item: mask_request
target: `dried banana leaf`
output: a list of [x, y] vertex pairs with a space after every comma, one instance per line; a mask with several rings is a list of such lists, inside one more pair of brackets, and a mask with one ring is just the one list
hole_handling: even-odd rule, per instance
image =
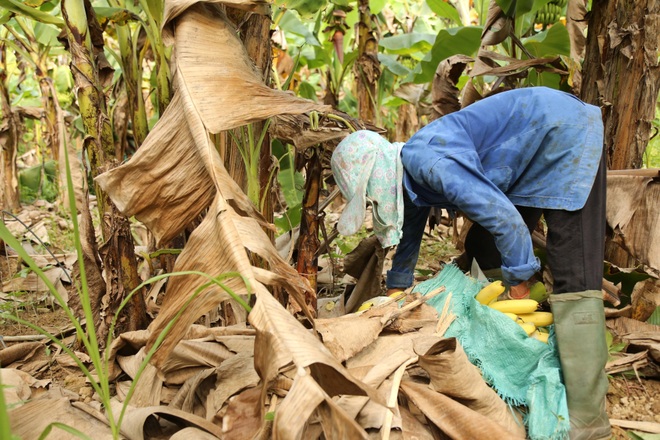
[[194, 104], [204, 126], [210, 133], [216, 133], [250, 123], [263, 120], [278, 114], [298, 114], [314, 110], [321, 111], [329, 111], [330, 107], [317, 104], [310, 100], [298, 98], [288, 93], [272, 89], [264, 84], [261, 74], [250, 59], [233, 26], [223, 14], [196, 5], [186, 10], [173, 24], [176, 53], [176, 72], [180, 86], [178, 92], [186, 92]]
[[402, 390], [414, 404], [423, 412], [425, 416], [443, 432], [451, 438], [459, 439], [466, 438], [503, 438], [512, 439], [516, 438], [495, 421], [467, 407], [440, 393], [433, 391], [426, 385], [413, 382], [405, 379], [401, 384]]
[[[203, 3], [210, 4], [216, 4], [264, 15], [268, 14], [270, 10], [270, 3], [264, 0], [204, 0]], [[164, 21], [169, 22], [181, 14], [194, 5], [202, 2], [202, 0], [169, 0], [164, 3]]]
[[638, 260], [656, 270], [660, 272], [660, 182], [648, 177], [628, 176], [608, 176], [607, 181], [608, 190], [607, 197], [607, 222], [615, 231], [615, 240], [619, 241], [626, 250]]
[[143, 223], [154, 235], [158, 244], [162, 245], [167, 243], [178, 234], [211, 203], [215, 195], [215, 188], [203, 162], [199, 158], [192, 135], [185, 120], [181, 115], [183, 108], [182, 97], [177, 94], [173, 98], [168, 107], [143, 144], [128, 162], [98, 176], [95, 180], [110, 197], [121, 212], [128, 216], [134, 216]]

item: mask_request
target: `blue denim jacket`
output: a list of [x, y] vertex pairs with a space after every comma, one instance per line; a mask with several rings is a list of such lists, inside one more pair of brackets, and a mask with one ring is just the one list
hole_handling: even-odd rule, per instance
[[388, 288], [410, 286], [428, 213], [431, 206], [461, 211], [469, 218], [491, 232], [502, 258], [504, 280], [514, 285], [531, 277], [540, 267], [533, 253], [531, 238], [527, 228], [514, 205], [546, 209], [577, 210], [583, 207], [593, 184], [603, 149], [603, 127], [599, 108], [584, 103], [572, 95], [544, 87], [532, 87], [502, 92], [434, 121], [418, 131], [402, 148], [401, 157], [405, 172], [403, 182], [408, 198], [405, 205], [403, 236], [395, 254], [392, 267], [387, 276]]

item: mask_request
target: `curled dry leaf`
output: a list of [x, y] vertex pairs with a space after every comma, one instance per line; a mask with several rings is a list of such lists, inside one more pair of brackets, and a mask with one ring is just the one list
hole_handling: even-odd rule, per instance
[[[205, 209], [209, 209], [203, 222], [193, 233], [189, 242], [177, 261], [174, 271], [197, 270], [215, 276], [229, 272], [238, 272], [249, 282], [249, 289], [240, 278], [226, 279], [226, 286], [239, 295], [245, 295], [258, 288], [259, 282], [255, 277], [246, 249], [264, 258], [277, 277], [266, 277], [261, 273], [260, 280], [278, 283], [299, 300], [310, 287], [277, 253], [262, 229], [270, 227], [224, 168], [223, 161], [209, 135], [281, 114], [298, 114], [313, 110], [326, 111], [326, 107], [265, 86], [260, 75], [249, 58], [233, 27], [220, 10], [191, 2], [175, 2], [169, 5], [164, 33], [175, 46], [174, 69], [175, 94], [164, 115], [133, 158], [125, 164], [98, 177], [97, 181], [109, 194], [122, 212], [134, 216], [154, 232], [159, 243], [163, 244], [178, 234]], [[184, 276], [170, 279], [159, 315], [152, 324], [151, 344], [166, 325], [183, 310], [168, 337], [153, 358], [156, 365], [161, 365], [189, 326], [199, 317], [229, 297], [221, 287], [209, 286], [185, 307], [195, 291], [208, 281], [204, 277]], [[234, 2], [258, 6], [261, 2]]]
[[455, 338], [447, 338], [439, 341], [428, 349], [415, 346], [415, 350], [419, 352], [419, 365], [430, 375], [430, 385], [433, 390], [446, 395], [500, 424], [516, 438], [525, 438], [526, 432], [521, 419], [514, 417], [513, 411], [509, 407], [497, 394], [497, 393], [484, 382], [480, 370], [470, 362], [462, 348]]
[[177, 20], [166, 25], [173, 28], [176, 53], [176, 73], [179, 92], [186, 90], [199, 115], [202, 123], [211, 133], [216, 133], [281, 114], [298, 114], [310, 111], [329, 111], [329, 107], [317, 104], [310, 100], [298, 98], [291, 94], [269, 88], [263, 83], [262, 76], [248, 56], [234, 28], [222, 13], [196, 5], [182, 13]]
[[297, 438], [302, 438], [309, 420], [316, 414], [320, 419], [326, 438], [341, 440], [368, 439], [366, 431], [329, 396], [310, 375], [303, 371], [296, 377], [292, 388], [276, 412], [272, 439], [281, 440]]
[[121, 212], [128, 216], [134, 216], [143, 223], [154, 235], [158, 244], [162, 245], [168, 242], [178, 234], [211, 203], [215, 194], [214, 186], [203, 163], [198, 155], [193, 138], [182, 114], [182, 99], [179, 94], [175, 94], [167, 109], [147, 137], [145, 141], [128, 162], [98, 176], [95, 180], [110, 197]]
[[496, 45], [504, 41], [510, 34], [512, 27], [512, 18], [506, 16], [495, 0], [490, 0], [486, 21], [482, 33], [482, 45]]
[[365, 395], [382, 404], [382, 400], [372, 388], [367, 386], [353, 377], [346, 369], [310, 331], [306, 329], [267, 292], [262, 286], [257, 292], [257, 302], [249, 317], [250, 322], [257, 331], [254, 350], [255, 356], [255, 368], [264, 383], [268, 384], [275, 379], [282, 368], [292, 363], [299, 369], [309, 368], [311, 376], [317, 381], [322, 389], [331, 396], [342, 394], [357, 395]]
[[402, 390], [414, 405], [435, 425], [451, 438], [501, 438], [513, 439], [517, 438], [524, 439], [525, 437], [516, 437], [501, 426], [495, 421], [481, 414], [442, 394], [431, 390], [427, 385], [418, 383], [405, 379], [401, 384]]
[[608, 176], [607, 181], [607, 222], [615, 231], [614, 238], [638, 260], [656, 270], [660, 272], [660, 222], [660, 182], [649, 177], [637, 176]]
[[460, 91], [456, 86], [461, 76], [468, 64], [474, 60], [470, 57], [463, 55], [455, 55], [442, 61], [438, 66], [435, 73], [432, 85], [432, 105], [433, 111], [432, 118], [436, 119], [447, 114], [460, 110], [461, 106], [459, 99]]

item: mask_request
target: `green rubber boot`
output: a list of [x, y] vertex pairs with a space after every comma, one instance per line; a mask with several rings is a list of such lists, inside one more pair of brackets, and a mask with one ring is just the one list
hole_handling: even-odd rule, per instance
[[608, 380], [604, 370], [608, 355], [607, 345], [605, 337], [605, 318], [601, 291], [590, 290], [582, 292], [557, 294], [551, 294], [549, 300], [554, 317], [555, 330], [562, 372], [567, 395], [567, 401], [571, 428], [569, 434], [570, 440], [590, 440], [609, 439], [611, 435], [611, 428], [605, 408]]

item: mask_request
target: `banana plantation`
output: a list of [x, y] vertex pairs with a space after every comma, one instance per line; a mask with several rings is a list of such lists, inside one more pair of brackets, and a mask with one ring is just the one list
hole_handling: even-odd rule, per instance
[[[369, 219], [356, 236], [339, 235], [336, 222], [346, 204], [329, 163], [336, 146], [351, 133], [368, 129], [393, 142], [405, 142], [427, 124], [501, 91], [540, 86], [567, 92], [601, 109], [607, 158], [607, 231], [602, 287], [608, 335], [608, 412], [613, 438], [652, 439], [660, 433], [660, 189], [660, 66], [660, 2], [649, 0], [411, 0], [0, 0], [0, 282], [0, 439], [397, 439], [568, 438], [569, 423], [547, 298], [553, 276], [544, 266], [530, 295], [544, 318], [529, 331], [484, 302], [486, 279], [462, 260], [470, 219], [434, 209], [429, 217], [413, 286], [395, 298], [386, 297], [384, 279], [393, 251], [378, 244]], [[493, 335], [491, 348], [459, 333], [467, 318], [449, 307], [453, 297], [486, 309], [470, 332]], [[547, 238], [542, 220], [532, 235], [535, 252], [543, 263]], [[491, 355], [511, 346], [521, 354], [515, 367]]]

